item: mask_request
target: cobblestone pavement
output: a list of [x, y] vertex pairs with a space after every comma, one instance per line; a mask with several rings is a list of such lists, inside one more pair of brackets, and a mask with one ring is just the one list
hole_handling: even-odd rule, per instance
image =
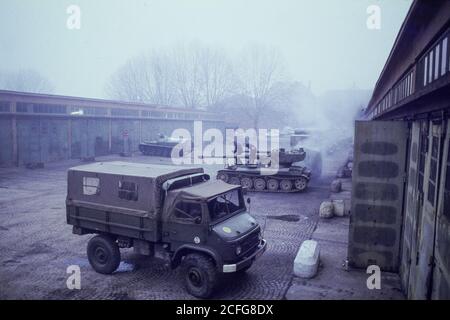
[[[169, 268], [162, 260], [140, 256], [133, 253], [132, 249], [122, 250], [122, 261], [118, 271], [108, 276], [95, 273], [89, 264], [86, 255], [86, 246], [90, 235], [82, 236], [73, 235], [65, 220], [66, 174], [67, 167], [79, 164], [77, 161], [68, 161], [49, 165], [43, 169], [29, 170], [22, 168], [0, 169], [0, 299], [193, 299], [183, 288], [180, 271]], [[250, 193], [251, 201], [251, 212], [265, 228], [265, 237], [268, 242], [268, 250], [247, 273], [241, 276], [226, 278], [212, 299], [282, 299], [292, 278], [292, 265], [297, 250], [302, 241], [310, 237], [317, 223], [319, 202], [328, 197], [329, 178], [312, 184], [306, 193], [294, 194]], [[69, 290], [66, 286], [67, 277], [66, 268], [75, 264], [81, 267], [81, 290]], [[126, 161], [147, 162], [161, 162], [168, 161], [149, 157], [136, 156]], [[214, 172], [215, 168], [208, 167], [205, 171]], [[115, 157], [105, 157], [102, 159], [111, 160]]]

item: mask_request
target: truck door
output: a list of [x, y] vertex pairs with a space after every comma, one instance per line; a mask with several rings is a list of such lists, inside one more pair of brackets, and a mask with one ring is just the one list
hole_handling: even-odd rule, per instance
[[399, 264], [399, 252], [401, 231], [403, 198], [405, 179], [405, 163], [408, 140], [408, 127], [406, 122], [400, 121], [357, 121], [355, 125], [354, 162], [352, 177], [352, 198], [350, 222], [348, 256], [349, 264], [355, 267], [366, 268], [370, 265], [378, 265], [382, 270], [394, 272], [398, 270]]
[[206, 219], [204, 206], [199, 202], [182, 200], [178, 200], [170, 213], [169, 217], [163, 228], [164, 241], [172, 243], [175, 248], [179, 245], [188, 243], [201, 244], [206, 242], [207, 232], [207, 219]]

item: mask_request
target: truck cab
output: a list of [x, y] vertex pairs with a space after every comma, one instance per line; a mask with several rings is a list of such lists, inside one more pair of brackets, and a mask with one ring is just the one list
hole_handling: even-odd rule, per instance
[[68, 193], [66, 203], [68, 224], [73, 225], [73, 233], [80, 235], [89, 234], [98, 234], [89, 241], [87, 250], [89, 262], [98, 273], [110, 274], [116, 270], [120, 262], [120, 248], [133, 247], [136, 252], [146, 255], [155, 255], [168, 259], [173, 268], [181, 266], [185, 273], [185, 286], [192, 295], [203, 298], [210, 296], [220, 279], [220, 274], [227, 273], [245, 272], [266, 249], [266, 242], [263, 238], [259, 224], [248, 212], [242, 187], [238, 185], [231, 185], [219, 180], [211, 181], [201, 168], [192, 168], [119, 162], [105, 162], [85, 165], [68, 169]]

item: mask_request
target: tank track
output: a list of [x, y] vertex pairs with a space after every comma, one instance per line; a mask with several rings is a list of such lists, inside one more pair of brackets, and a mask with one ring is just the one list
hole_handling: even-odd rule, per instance
[[[235, 178], [239, 179], [239, 184], [244, 187], [246, 186], [242, 184], [243, 178], [247, 178], [251, 179], [252, 183], [250, 188], [247, 187], [247, 190], [253, 192], [258, 192], [281, 193], [287, 193], [302, 192], [306, 190], [308, 186], [309, 178], [303, 175], [289, 177], [285, 176], [279, 177], [281, 176], [256, 176], [248, 174], [243, 173], [233, 174], [229, 172], [225, 172], [219, 171], [216, 178], [232, 184], [238, 184], [231, 181]], [[255, 189], [255, 179], [262, 179], [265, 181], [265, 185], [264, 189]], [[284, 190], [280, 187], [282, 180], [287, 180], [291, 182], [291, 188], [288, 190]], [[278, 181], [278, 189], [268, 189], [268, 183], [271, 179]], [[298, 189], [295, 185], [295, 181], [301, 179], [305, 179], [305, 185], [303, 189]], [[227, 179], [223, 179], [223, 174], [227, 175]]]

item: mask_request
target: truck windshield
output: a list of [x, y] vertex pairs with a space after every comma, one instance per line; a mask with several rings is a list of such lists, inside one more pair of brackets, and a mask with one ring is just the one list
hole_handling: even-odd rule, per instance
[[239, 192], [236, 188], [236, 190], [231, 191], [221, 195], [208, 201], [208, 206], [210, 217], [212, 223], [225, 217], [233, 214], [243, 209], [244, 205]]

